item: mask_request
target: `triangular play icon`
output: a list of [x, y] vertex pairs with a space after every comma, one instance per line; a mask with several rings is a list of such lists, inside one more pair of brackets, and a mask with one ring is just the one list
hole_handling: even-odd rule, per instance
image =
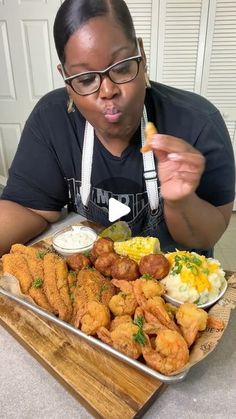
[[113, 222], [119, 219], [128, 214], [131, 210], [128, 206], [113, 198], [110, 198], [109, 200], [109, 204], [108, 208], [109, 212], [109, 221], [112, 222]]

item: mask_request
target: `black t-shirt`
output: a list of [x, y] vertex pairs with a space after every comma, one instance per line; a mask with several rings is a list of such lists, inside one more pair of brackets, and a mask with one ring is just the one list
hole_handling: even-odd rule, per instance
[[[27, 121], [10, 171], [7, 185], [1, 199], [8, 199], [31, 208], [43, 210], [59, 210], [66, 205], [72, 210], [105, 226], [109, 225], [108, 216], [108, 199], [112, 197], [131, 207], [131, 212], [124, 218], [129, 224], [134, 234], [147, 235], [157, 235], [160, 239], [163, 251], [183, 248], [171, 238], [165, 224], [162, 199], [158, 211], [153, 215], [150, 210], [143, 173], [143, 160], [140, 152], [141, 142], [140, 127], [136, 132], [132, 142], [120, 157], [113, 156], [100, 142], [95, 136], [91, 182], [92, 186], [88, 208], [83, 207], [80, 198], [81, 165], [85, 120], [77, 109], [70, 113], [66, 112], [68, 98], [66, 90], [62, 88], [49, 93], [38, 102]], [[235, 193], [234, 160], [232, 146], [229, 135], [219, 111], [208, 101], [199, 95], [152, 82], [152, 88], [147, 88], [145, 102], [148, 117], [158, 128], [159, 133], [163, 133], [184, 139], [201, 152], [206, 157], [206, 168], [197, 191], [198, 196], [216, 206], [224, 205], [234, 200]]]

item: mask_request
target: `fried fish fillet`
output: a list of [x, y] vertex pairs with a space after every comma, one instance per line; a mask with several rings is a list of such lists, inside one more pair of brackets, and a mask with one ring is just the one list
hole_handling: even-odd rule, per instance
[[70, 321], [70, 311], [65, 303], [62, 298], [57, 284], [57, 268], [56, 268], [58, 261], [58, 256], [52, 253], [48, 253], [43, 257], [44, 279], [44, 283], [43, 288], [49, 302], [59, 316], [59, 318], [66, 321]]
[[27, 262], [25, 259], [23, 254], [17, 253], [15, 254], [7, 254], [3, 256], [2, 255], [3, 267], [3, 271], [4, 273], [8, 273], [14, 276], [18, 279], [22, 293], [27, 294], [31, 286], [32, 282], [32, 276], [29, 269]]

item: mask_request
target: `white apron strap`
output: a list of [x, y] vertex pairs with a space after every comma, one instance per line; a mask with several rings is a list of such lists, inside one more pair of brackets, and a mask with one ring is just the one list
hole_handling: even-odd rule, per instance
[[[158, 186], [156, 169], [155, 164], [154, 155], [152, 151], [148, 151], [150, 152], [143, 153], [144, 176], [150, 206], [152, 211], [157, 210], [159, 205], [159, 201]], [[145, 140], [144, 133], [144, 129], [147, 123], [147, 115], [145, 106], [144, 105], [143, 116], [141, 122], [141, 135], [142, 147], [144, 144]]]
[[[84, 206], [88, 206], [90, 196], [91, 184], [91, 176], [93, 155], [94, 137], [94, 130], [91, 124], [86, 120], [85, 129], [83, 146], [82, 159], [82, 164], [81, 185], [80, 189], [81, 199]], [[157, 178], [154, 156], [152, 151], [143, 154], [144, 175], [149, 202], [152, 211], [157, 209], [159, 204], [159, 200]], [[144, 134], [144, 128], [147, 122], [147, 115], [145, 105], [141, 122], [141, 133], [142, 147], [145, 141]]]

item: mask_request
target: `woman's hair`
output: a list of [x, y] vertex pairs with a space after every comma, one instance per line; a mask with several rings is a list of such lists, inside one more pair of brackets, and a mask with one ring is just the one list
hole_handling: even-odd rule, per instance
[[132, 18], [128, 8], [124, 0], [65, 0], [59, 9], [56, 16], [54, 24], [54, 39], [57, 52], [60, 61], [63, 65], [65, 61], [65, 54], [64, 52], [66, 44], [71, 36], [83, 25], [89, 21], [89, 19], [100, 16], [109, 15], [118, 23], [123, 30], [129, 40], [134, 40], [136, 36]]

